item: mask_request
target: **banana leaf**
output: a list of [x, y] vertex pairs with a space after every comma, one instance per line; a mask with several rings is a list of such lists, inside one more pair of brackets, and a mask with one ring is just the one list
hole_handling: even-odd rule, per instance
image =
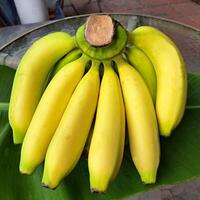
[[12, 131], [9, 125], [7, 108], [9, 100], [12, 83], [14, 77], [15, 71], [5, 66], [0, 66], [0, 150], [0, 199], [7, 200], [79, 200], [77, 199], [86, 200], [112, 200], [122, 199], [127, 196], [133, 195], [137, 193], [160, 187], [164, 185], [174, 184], [192, 179], [196, 177], [200, 176], [200, 108], [200, 76], [196, 74], [188, 74], [188, 81], [189, 83], [187, 105], [183, 120], [180, 124], [173, 132], [171, 138], [161, 138], [161, 160], [158, 173], [157, 181], [155, 185], [145, 185], [141, 182], [138, 174], [134, 166], [130, 156], [128, 145], [126, 147], [123, 162], [119, 174], [115, 180], [110, 186], [106, 194], [102, 195], [94, 195], [89, 192], [89, 180], [87, 164], [87, 159], [81, 158], [79, 162], [71, 174], [64, 179], [57, 189], [53, 190], [50, 190], [41, 186], [41, 181], [43, 169], [43, 165], [39, 166], [37, 170], [30, 176], [21, 175], [18, 170], [21, 145], [14, 145], [12, 141]]

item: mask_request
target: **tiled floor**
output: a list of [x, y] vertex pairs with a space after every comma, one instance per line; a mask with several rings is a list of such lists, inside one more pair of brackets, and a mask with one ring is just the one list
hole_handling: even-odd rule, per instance
[[196, 3], [191, 0], [65, 0], [64, 7], [64, 12], [66, 16], [70, 16], [80, 14], [100, 12], [107, 12], [111, 13], [116, 12], [122, 13], [141, 14], [153, 15], [175, 20], [186, 24], [200, 29], [200, 5]]

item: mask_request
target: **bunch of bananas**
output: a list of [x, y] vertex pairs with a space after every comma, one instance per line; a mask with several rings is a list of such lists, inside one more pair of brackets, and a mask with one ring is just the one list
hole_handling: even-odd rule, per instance
[[[13, 139], [15, 144], [22, 143], [20, 165], [20, 172], [24, 174], [31, 174], [40, 163], [44, 162], [44, 170], [42, 184], [50, 188], [56, 188], [60, 181], [74, 169], [85, 147], [88, 152], [88, 164], [90, 179], [90, 187], [92, 192], [105, 192], [109, 184], [116, 176], [122, 163], [125, 141], [125, 125], [127, 121], [129, 143], [132, 159], [144, 184], [155, 183], [160, 157], [159, 133], [164, 136], [169, 136], [174, 128], [179, 124], [184, 113], [187, 89], [187, 75], [184, 62], [180, 52], [170, 38], [155, 28], [148, 26], [141, 26], [128, 33], [123, 27], [108, 16], [90, 16], [88, 22], [78, 29], [75, 37], [71, 37], [67, 33], [59, 32], [49, 34], [36, 41], [28, 50], [23, 57], [16, 72], [10, 101], [9, 114], [9, 119], [13, 132]], [[102, 46], [102, 39], [104, 43], [109, 32], [112, 40]], [[104, 30], [105, 26], [111, 26], [111, 29]], [[112, 34], [112, 26], [115, 30]], [[85, 35], [87, 30], [89, 35]], [[100, 33], [103, 37], [99, 38]]]

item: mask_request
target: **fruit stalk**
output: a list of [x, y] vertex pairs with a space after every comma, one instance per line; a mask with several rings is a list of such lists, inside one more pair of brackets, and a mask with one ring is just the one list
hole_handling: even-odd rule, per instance
[[56, 64], [53, 74], [53, 76], [63, 67], [67, 64], [71, 62], [72, 62], [80, 57], [81, 57], [82, 54], [80, 50], [81, 49], [75, 48], [66, 55]]
[[[97, 16], [93, 15], [88, 18], [93, 18], [98, 19], [96, 23], [88, 23], [87, 26], [83, 25], [77, 30], [76, 35], [76, 40], [77, 46], [81, 49], [83, 53], [94, 59], [101, 61], [105, 60], [110, 59], [119, 54], [123, 51], [126, 45], [127, 41], [127, 33], [125, 29], [118, 23], [111, 18], [110, 16], [106, 16], [106, 18], [104, 15], [96, 17]], [[90, 30], [94, 30], [94, 32], [92, 31]]]

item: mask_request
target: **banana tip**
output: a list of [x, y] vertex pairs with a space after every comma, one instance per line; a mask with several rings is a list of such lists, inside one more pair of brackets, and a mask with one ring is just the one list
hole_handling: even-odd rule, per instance
[[55, 188], [57, 187], [52, 187], [47, 184], [43, 182], [42, 181], [41, 185], [46, 188], [53, 190], [57, 189]]
[[13, 129], [13, 143], [16, 144], [22, 144], [24, 139], [24, 134], [23, 134], [20, 132]]
[[32, 173], [32, 172], [20, 169], [19, 172], [20, 170], [20, 174], [25, 175], [31, 175]]
[[161, 132], [160, 135], [166, 138], [169, 138], [171, 136], [171, 132], [169, 133], [165, 133]]
[[154, 180], [142, 180], [143, 183], [147, 185], [151, 184], [155, 184], [156, 181]]
[[13, 135], [13, 143], [16, 144], [14, 145], [21, 144], [23, 143], [23, 139], [22, 138], [14, 137]]
[[33, 173], [34, 169], [31, 165], [24, 163], [26, 162], [20, 161], [19, 169], [20, 173], [20, 174], [25, 175], [31, 175]]
[[99, 189], [92, 188], [90, 189], [91, 193], [96, 194], [105, 194], [105, 192], [103, 191], [97, 190]]
[[21, 171], [20, 170], [20, 174], [23, 175], [29, 175], [31, 174]]
[[141, 175], [142, 182], [145, 184], [155, 184], [156, 180], [156, 174], [146, 174], [142, 176]]
[[170, 136], [172, 131], [172, 128], [170, 127], [160, 127], [160, 135], [166, 137], [166, 138]]

